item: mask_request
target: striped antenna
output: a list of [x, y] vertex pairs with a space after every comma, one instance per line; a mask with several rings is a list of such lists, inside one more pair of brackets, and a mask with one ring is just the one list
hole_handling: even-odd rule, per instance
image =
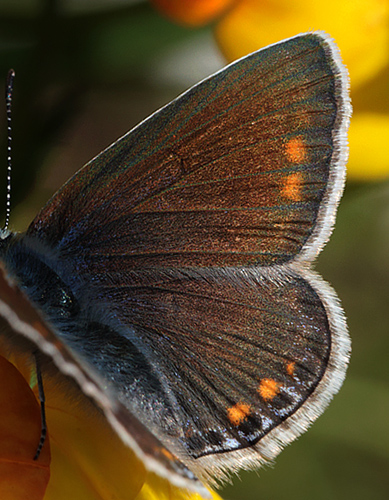
[[6, 102], [7, 124], [7, 185], [6, 204], [5, 223], [4, 230], [7, 230], [8, 228], [10, 216], [11, 200], [11, 182], [12, 160], [11, 156], [12, 144], [11, 115], [12, 101], [13, 85], [15, 74], [14, 70], [10, 69], [7, 76], [6, 95]]

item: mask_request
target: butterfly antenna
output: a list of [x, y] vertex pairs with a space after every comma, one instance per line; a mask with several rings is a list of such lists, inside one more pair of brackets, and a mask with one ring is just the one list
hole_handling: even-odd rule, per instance
[[11, 200], [11, 182], [12, 160], [11, 154], [12, 148], [12, 144], [11, 113], [12, 103], [13, 85], [15, 74], [15, 72], [12, 68], [8, 73], [7, 77], [6, 92], [6, 102], [7, 124], [7, 185], [6, 204], [5, 223], [4, 230], [7, 230], [8, 228], [10, 216]]
[[41, 433], [39, 443], [37, 447], [35, 455], [33, 460], [37, 460], [39, 457], [46, 439], [47, 435], [47, 428], [45, 406], [45, 396], [43, 384], [43, 380], [41, 368], [41, 363], [40, 354], [38, 350], [33, 353], [35, 359], [37, 382], [41, 407]]

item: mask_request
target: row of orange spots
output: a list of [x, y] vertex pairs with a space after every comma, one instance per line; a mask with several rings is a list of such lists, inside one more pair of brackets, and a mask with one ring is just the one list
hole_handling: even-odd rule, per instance
[[[232, 425], [237, 426], [241, 425], [246, 419], [252, 411], [252, 407], [248, 404], [240, 402], [227, 409], [227, 416]], [[258, 392], [265, 401], [271, 400], [276, 396], [279, 391], [279, 384], [275, 381], [271, 379], [262, 379], [258, 387]]]
[[[293, 172], [286, 177], [281, 192], [284, 197], [296, 202], [301, 201], [302, 199], [302, 194], [303, 176], [302, 172]], [[306, 160], [307, 155], [306, 146], [301, 136], [290, 139], [285, 146], [285, 151], [288, 161], [293, 164], [300, 164]]]
[[[237, 426], [241, 425], [245, 421], [252, 411], [251, 405], [241, 402], [240, 402], [227, 409], [227, 416], [232, 425]], [[269, 401], [273, 400], [280, 390], [280, 384], [273, 379], [265, 378], [260, 381], [257, 391], [265, 401]], [[295, 370], [295, 362], [290, 361], [286, 365], [286, 370], [289, 376], [293, 377]]]

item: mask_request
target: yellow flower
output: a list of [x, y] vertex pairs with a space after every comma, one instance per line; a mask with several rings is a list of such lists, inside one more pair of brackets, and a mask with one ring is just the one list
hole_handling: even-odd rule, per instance
[[[102, 415], [78, 389], [70, 387], [61, 376], [45, 376], [43, 381], [45, 391], [48, 434], [38, 461], [34, 461], [33, 457], [39, 440], [41, 425], [40, 406], [36, 385], [32, 390], [28, 383], [34, 371], [26, 356], [7, 354], [8, 360], [0, 354], [0, 499], [6, 500], [78, 500], [202, 500], [201, 496], [172, 486], [168, 481], [146, 471], [143, 464], [128, 447], [124, 445]], [[212, 493], [213, 500], [221, 500], [217, 494]], [[0, 346], [0, 353], [5, 355], [7, 351]]]
[[[389, 138], [389, 0], [319, 0], [315, 2], [308, 0], [238, 0], [225, 2], [209, 0], [207, 6], [209, 15], [203, 14], [204, 21], [208, 21], [214, 4], [214, 16], [220, 16], [215, 27], [215, 35], [218, 43], [225, 56], [230, 61], [267, 45], [303, 32], [321, 30], [330, 34], [336, 41], [340, 49], [343, 60], [349, 70], [351, 82], [351, 93], [354, 110], [349, 136], [350, 156], [348, 167], [349, 179], [377, 179], [389, 177], [389, 157], [387, 151], [387, 145]], [[201, 17], [198, 12], [205, 0], [153, 0], [165, 13], [178, 22], [195, 25]], [[175, 6], [180, 3], [180, 10]], [[186, 15], [182, 15], [186, 7]]]

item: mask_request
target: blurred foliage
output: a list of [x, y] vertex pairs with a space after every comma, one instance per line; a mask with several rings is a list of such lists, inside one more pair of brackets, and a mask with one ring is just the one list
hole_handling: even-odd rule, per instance
[[[156, 89], [148, 79], [150, 64], [167, 50], [197, 36], [199, 31], [175, 26], [164, 19], [146, 3], [102, 2], [98, 9], [82, 9], [83, 2], [75, 9], [66, 9], [67, 1], [41, 0], [24, 0], [16, 9], [14, 0], [0, 0], [0, 70], [4, 78], [10, 66], [16, 70], [13, 123], [13, 176], [12, 193], [14, 210], [11, 217], [13, 227], [24, 227], [55, 189], [86, 161], [174, 95], [178, 89]], [[244, 473], [222, 492], [223, 498], [232, 500], [276, 499], [387, 499], [389, 492], [389, 434], [387, 428], [389, 409], [389, 365], [387, 361], [389, 350], [389, 183], [365, 184], [349, 184], [340, 206], [336, 229], [330, 242], [319, 259], [318, 269], [333, 285], [342, 301], [348, 317], [353, 349], [349, 372], [344, 387], [326, 412], [305, 435], [280, 455], [274, 468], [263, 469], [258, 473]], [[3, 112], [1, 153], [5, 170], [5, 112]], [[5, 181], [0, 186], [0, 202], [5, 199]]]
[[[139, 87], [146, 83], [142, 78], [142, 68], [151, 57], [155, 58], [160, 50], [187, 37], [192, 31], [174, 25], [165, 20], [146, 3], [124, 3], [106, 2], [104, 9], [82, 11], [79, 7], [75, 12], [65, 10], [67, 1], [47, 0], [22, 2], [26, 8], [15, 8], [14, 0], [0, 0], [0, 74], [5, 76], [11, 67], [16, 71], [13, 111], [14, 132], [13, 137], [13, 201], [18, 202], [34, 184], [37, 172], [49, 150], [83, 106], [88, 92], [103, 87], [109, 92], [114, 92], [117, 87], [126, 84]], [[0, 199], [5, 199], [5, 186], [1, 182]], [[5, 159], [5, 137], [2, 133], [2, 150]]]

